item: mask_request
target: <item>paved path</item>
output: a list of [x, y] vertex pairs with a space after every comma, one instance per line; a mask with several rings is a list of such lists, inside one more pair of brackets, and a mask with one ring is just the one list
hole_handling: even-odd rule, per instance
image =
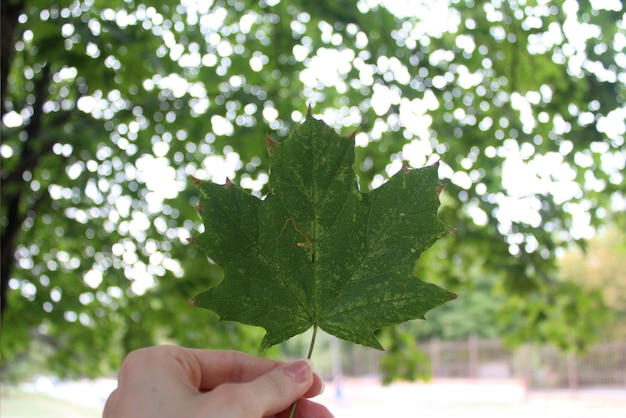
[[520, 382], [512, 381], [483, 381], [461, 380], [435, 381], [430, 384], [395, 384], [388, 387], [382, 387], [375, 381], [345, 381], [342, 385], [341, 396], [337, 397], [337, 385], [328, 384], [325, 392], [319, 399], [339, 418], [394, 418], [398, 417], [465, 418], [626, 418], [626, 387], [622, 390], [581, 390], [576, 393], [561, 391], [528, 392]]
[[[384, 387], [374, 378], [349, 379], [345, 378], [340, 386], [340, 392], [336, 383], [327, 383], [325, 393], [316, 399], [327, 406], [339, 418], [553, 418], [626, 418], [626, 387], [619, 390], [581, 390], [575, 393], [565, 390], [534, 392], [527, 391], [522, 381], [512, 380], [477, 380], [465, 379], [435, 380], [429, 383], [398, 383]], [[30, 387], [31, 391], [42, 391], [50, 396], [101, 408], [109, 394], [116, 386], [115, 379], [101, 379], [96, 381], [66, 382], [50, 382]]]

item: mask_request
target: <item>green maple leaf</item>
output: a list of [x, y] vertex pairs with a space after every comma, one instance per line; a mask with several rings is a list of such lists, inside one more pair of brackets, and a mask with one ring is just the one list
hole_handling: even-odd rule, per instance
[[213, 260], [224, 269], [224, 281], [193, 298], [193, 305], [215, 311], [223, 319], [262, 327], [267, 331], [260, 346], [263, 350], [313, 327], [354, 343], [383, 349], [372, 332], [389, 325], [423, 317], [427, 311], [455, 297], [452, 293], [411, 276], [418, 255], [450, 230], [437, 219], [439, 184], [436, 165], [414, 170], [403, 169], [382, 186], [368, 193], [359, 192], [354, 168], [354, 138], [342, 138], [326, 125], [309, 114], [303, 124], [295, 127], [288, 139], [280, 143], [270, 143], [271, 166], [268, 195], [263, 199], [255, 197], [229, 181], [224, 185], [197, 182], [200, 195], [199, 209], [206, 231], [192, 240]]

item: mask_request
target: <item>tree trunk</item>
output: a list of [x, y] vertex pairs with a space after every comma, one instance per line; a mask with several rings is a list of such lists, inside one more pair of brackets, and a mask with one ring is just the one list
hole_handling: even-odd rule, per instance
[[15, 42], [15, 38], [18, 22], [18, 18], [24, 8], [24, 1], [12, 2], [9, 0], [4, 0], [1, 4], [1, 52], [2, 60], [0, 60], [1, 80], [1, 102], [2, 100], [1, 113], [2, 117], [7, 112], [6, 91], [8, 76], [12, 65]]
[[[19, 161], [12, 171], [1, 171], [1, 190], [2, 204], [5, 208], [4, 213], [3, 226], [0, 239], [0, 313], [4, 313], [7, 308], [7, 298], [9, 280], [15, 264], [14, 256], [19, 240], [19, 236], [23, 223], [27, 217], [30, 210], [24, 207], [24, 194], [27, 184], [24, 183], [23, 176], [26, 172], [34, 172], [46, 147], [41, 144], [36, 145], [41, 130], [43, 111], [42, 106], [47, 98], [48, 90], [51, 79], [51, 71], [49, 64], [43, 67], [40, 78], [35, 87], [34, 94], [36, 99], [33, 105], [33, 113], [28, 125], [25, 129], [27, 139], [23, 143], [18, 157]], [[24, 7], [24, 2], [12, 4], [8, 1], [2, 1], [2, 74], [2, 116], [7, 112], [6, 89], [8, 76], [12, 63], [18, 18]]]

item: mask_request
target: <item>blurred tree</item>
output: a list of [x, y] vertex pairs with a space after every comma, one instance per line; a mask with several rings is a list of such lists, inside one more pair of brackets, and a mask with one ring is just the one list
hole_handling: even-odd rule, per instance
[[585, 250], [577, 249], [570, 249], [558, 260], [562, 279], [580, 284], [587, 289], [600, 289], [603, 294], [606, 304], [613, 315], [598, 331], [604, 338], [616, 341], [626, 341], [626, 262], [626, 234], [622, 231], [609, 225], [609, 227], [590, 240]]
[[[214, 314], [188, 308], [186, 299], [219, 279], [220, 272], [183, 241], [199, 227], [194, 194], [185, 180], [190, 175], [222, 182], [226, 174], [259, 195], [268, 180], [264, 133], [281, 137], [303, 119], [307, 103], [327, 122], [343, 132], [358, 127], [357, 169], [363, 189], [380, 184], [406, 160], [415, 167], [442, 158], [441, 176], [449, 182], [443, 198], [442, 217], [459, 232], [442, 240], [419, 262], [419, 273], [429, 280], [433, 278], [463, 296], [475, 286], [472, 272], [481, 271], [505, 297], [500, 310], [524, 337], [563, 341], [553, 330], [582, 330], [576, 345], [592, 341], [597, 295], [585, 295], [576, 283], [563, 284], [556, 279], [555, 249], [586, 237], [611, 214], [624, 227], [624, 142], [626, 42], [624, 12], [621, 1], [391, 1], [167, 0], [151, 5], [131, 0], [56, 0], [8, 0], [2, 2], [2, 184], [1, 283], [3, 364], [28, 350], [30, 344], [43, 341], [56, 348], [52, 365], [65, 372], [93, 374], [103, 372], [127, 350], [168, 338], [186, 345], [249, 348], [258, 343], [258, 331], [217, 323]], [[572, 310], [553, 302], [570, 294], [589, 303]]]

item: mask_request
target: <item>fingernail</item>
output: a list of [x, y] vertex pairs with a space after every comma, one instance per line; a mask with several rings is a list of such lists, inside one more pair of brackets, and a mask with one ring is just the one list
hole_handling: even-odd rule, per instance
[[301, 383], [307, 381], [311, 377], [312, 373], [312, 367], [309, 361], [305, 360], [299, 360], [294, 362], [287, 364], [284, 369], [286, 373], [292, 377], [296, 382]]

